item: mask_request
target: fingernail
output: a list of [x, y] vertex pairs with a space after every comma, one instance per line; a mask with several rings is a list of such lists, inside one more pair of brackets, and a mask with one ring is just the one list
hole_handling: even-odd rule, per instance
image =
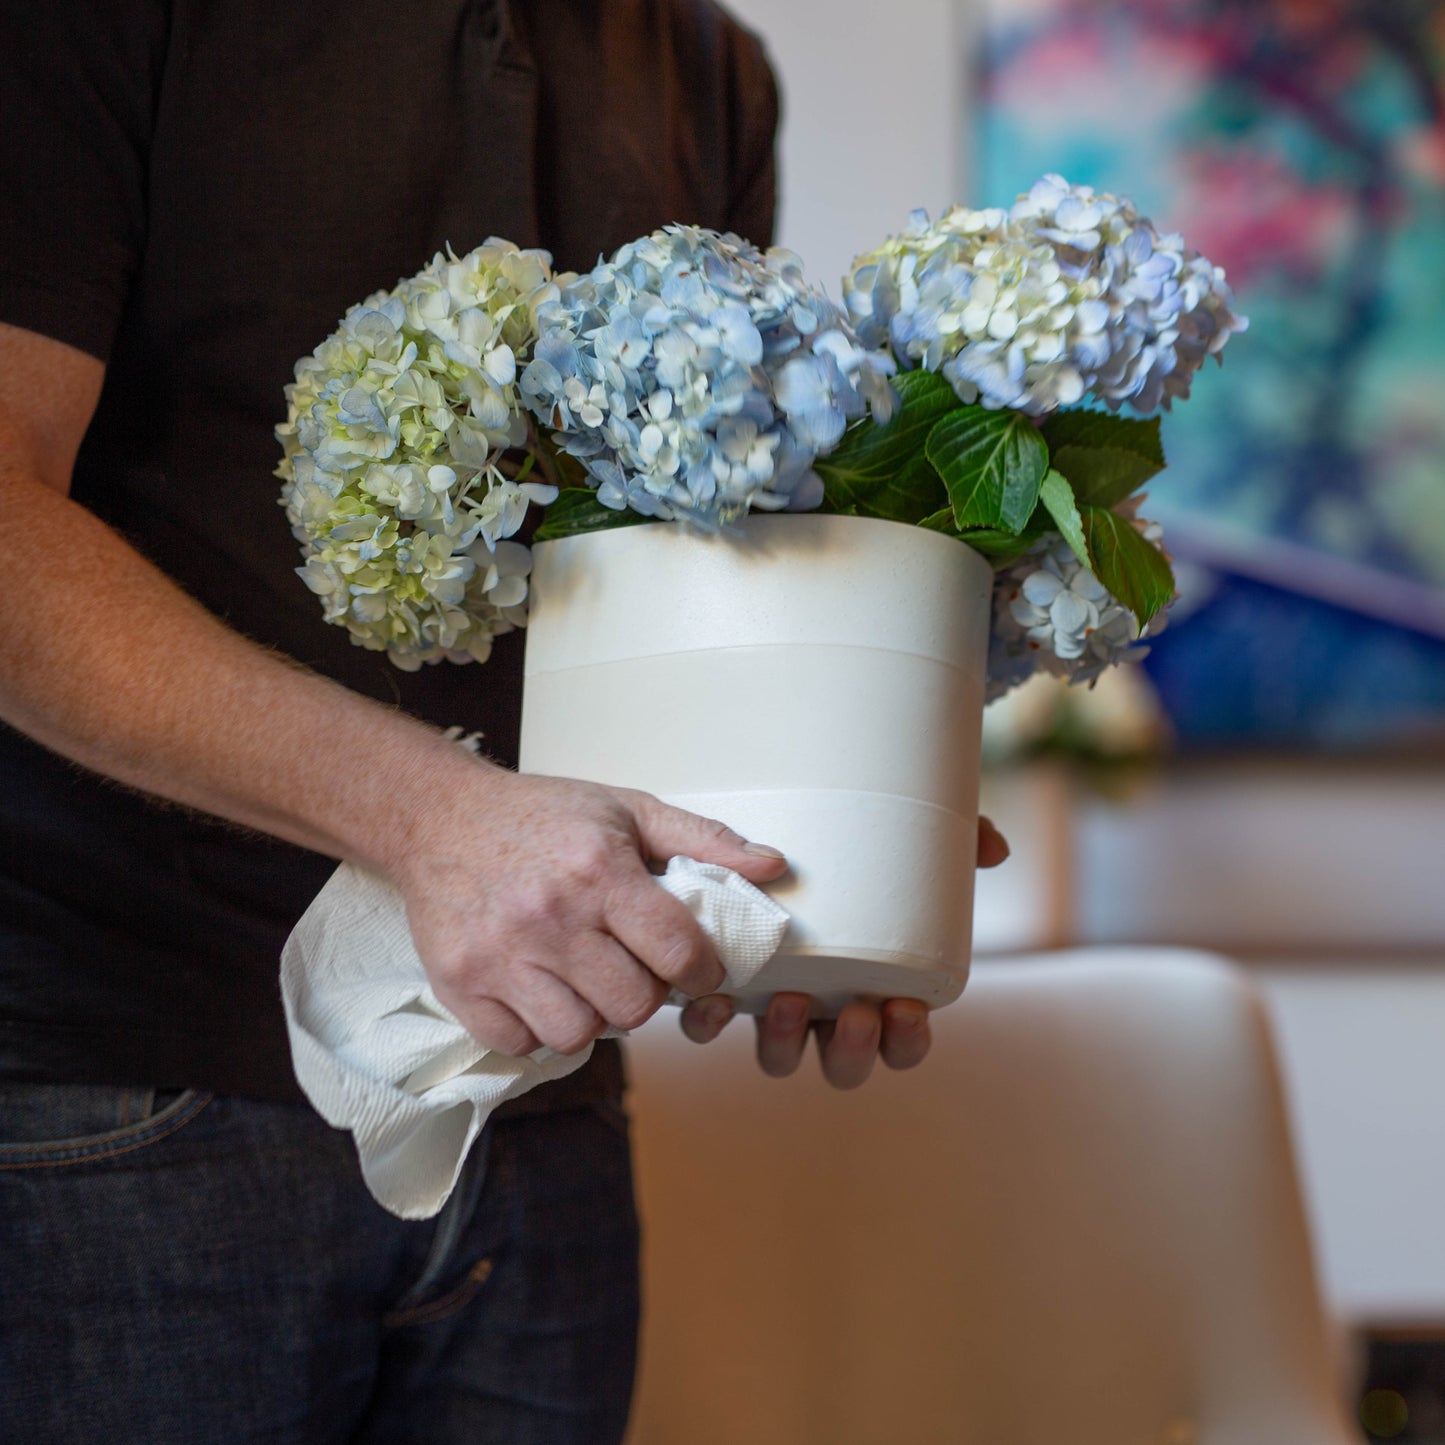
[[999, 852], [1000, 860], [1006, 859], [1010, 856], [1011, 850], [1007, 840], [988, 817], [980, 817], [980, 823], [987, 831], [992, 847]]
[[729, 1022], [733, 1015], [733, 1005], [730, 999], [720, 997], [708, 999], [699, 1005], [704, 1023], [711, 1028], [721, 1028]]
[[774, 1020], [779, 1027], [786, 1029], [795, 1029], [805, 1022], [807, 1010], [803, 1003], [796, 1001], [790, 1001], [775, 1005], [773, 1012]]
[[749, 842], [744, 844], [743, 851], [752, 855], [779, 860], [785, 859], [786, 855], [777, 849], [765, 844]]

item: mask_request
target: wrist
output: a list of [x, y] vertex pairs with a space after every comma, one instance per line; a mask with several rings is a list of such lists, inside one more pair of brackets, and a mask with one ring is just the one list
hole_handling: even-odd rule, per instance
[[474, 836], [478, 820], [491, 815], [515, 775], [495, 762], [470, 751], [465, 745], [420, 722], [407, 718], [409, 737], [400, 740], [401, 750], [388, 769], [382, 809], [386, 820], [380, 828], [367, 827], [345, 854], [383, 873], [404, 893], [455, 866], [475, 867], [481, 862], [465, 848]]

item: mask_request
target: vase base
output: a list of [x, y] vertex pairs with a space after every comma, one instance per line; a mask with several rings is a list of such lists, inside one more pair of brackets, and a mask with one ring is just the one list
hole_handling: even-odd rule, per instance
[[956, 970], [893, 959], [828, 954], [821, 951], [790, 952], [785, 949], [772, 958], [745, 989], [729, 992], [740, 1013], [761, 1015], [776, 992], [803, 992], [811, 998], [810, 1018], [834, 1019], [847, 1002], [860, 998], [879, 1000], [913, 997], [933, 1009], [951, 1003], [961, 995], [967, 975], [966, 966]]

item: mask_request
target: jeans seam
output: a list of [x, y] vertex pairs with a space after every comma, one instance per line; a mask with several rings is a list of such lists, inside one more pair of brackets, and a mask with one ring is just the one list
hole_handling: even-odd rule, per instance
[[[203, 1097], [164, 1126], [153, 1131], [144, 1131], [136, 1137], [116, 1147], [104, 1149], [98, 1152], [81, 1151], [70, 1158], [42, 1158], [16, 1162], [0, 1161], [0, 1171], [61, 1167], [107, 1160], [153, 1144], [175, 1132], [192, 1120], [213, 1101], [213, 1095]], [[67, 1150], [74, 1151], [79, 1147], [70, 1141], [55, 1141], [24, 1146], [23, 1151], [29, 1153], [51, 1150], [59, 1153]]]
[[463, 1281], [447, 1294], [427, 1304], [410, 1309], [390, 1312], [383, 1316], [382, 1323], [385, 1328], [420, 1325], [439, 1321], [457, 1313], [474, 1298], [491, 1275], [494, 1266], [491, 1257], [485, 1257], [474, 1264]]

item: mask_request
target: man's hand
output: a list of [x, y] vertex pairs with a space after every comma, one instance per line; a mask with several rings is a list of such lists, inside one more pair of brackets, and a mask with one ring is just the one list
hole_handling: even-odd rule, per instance
[[448, 818], [429, 813], [424, 835], [403, 850], [390, 869], [407, 901], [410, 929], [438, 997], [480, 1042], [509, 1055], [527, 1054], [542, 1044], [564, 1053], [578, 1052], [609, 1027], [636, 1028], [656, 1011], [673, 987], [698, 996], [723, 984], [725, 973], [710, 942], [686, 907], [661, 888], [648, 867], [680, 854], [732, 868], [755, 883], [767, 883], [784, 873], [787, 863], [775, 849], [749, 843], [720, 823], [668, 806], [648, 794], [559, 778], [513, 774], [478, 763], [463, 805]]
[[[917, 1066], [927, 1054], [931, 1041], [927, 1007], [914, 999], [895, 999], [879, 1004], [857, 1000], [846, 1005], [835, 1021], [809, 1022], [809, 999], [800, 993], [779, 993], [770, 1000], [765, 1014], [757, 1019], [757, 1050], [760, 1067], [771, 1076], [780, 1077], [793, 1073], [801, 1061], [810, 1029], [816, 1035], [821, 1065], [828, 1082], [838, 1089], [856, 1088], [866, 1081], [879, 1057], [890, 1068], [902, 1070]], [[704, 1043], [714, 1040], [734, 1015], [732, 1001], [722, 995], [697, 998], [682, 1012], [682, 1029], [693, 1042]], [[987, 818], [979, 818], [978, 859], [979, 867], [998, 867], [1009, 855], [1008, 845]]]

